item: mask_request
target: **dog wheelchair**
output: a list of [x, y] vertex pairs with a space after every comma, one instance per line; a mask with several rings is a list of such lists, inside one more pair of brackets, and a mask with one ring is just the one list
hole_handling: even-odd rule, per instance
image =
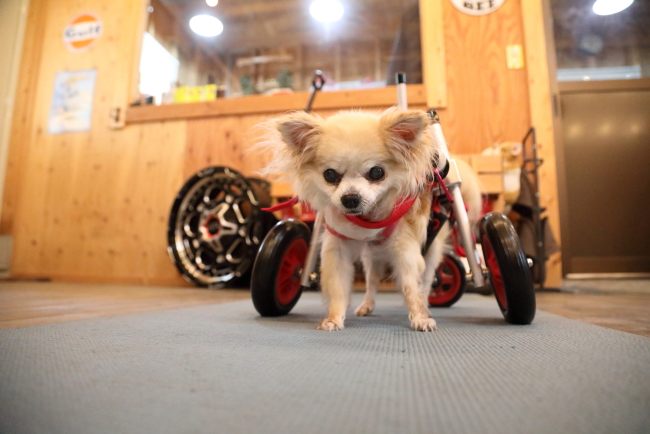
[[[468, 277], [473, 283], [476, 292], [493, 291], [500, 309], [506, 321], [513, 324], [530, 324], [535, 316], [536, 305], [534, 285], [529, 264], [513, 225], [503, 214], [493, 212], [484, 216], [480, 222], [480, 239], [485, 263], [481, 261], [460, 189], [461, 181], [455, 160], [450, 158], [438, 116], [435, 110], [429, 110], [431, 132], [440, 145], [448, 165], [435, 171], [436, 175], [431, 190], [433, 202], [427, 237], [423, 252], [431, 245], [440, 228], [447, 222], [457, 234], [457, 242], [467, 258], [470, 273], [467, 277], [462, 262], [454, 254], [446, 255], [437, 270], [428, 304], [433, 307], [450, 307], [463, 295]], [[281, 220], [268, 233], [262, 243], [252, 270], [251, 291], [253, 303], [258, 313], [263, 316], [279, 316], [288, 314], [294, 307], [304, 290], [317, 289], [319, 280], [318, 269], [322, 237], [325, 230], [324, 213], [316, 213], [312, 231], [303, 221], [291, 218]], [[399, 109], [407, 109], [405, 74], [397, 74], [398, 105]], [[306, 112], [310, 110], [316, 92], [321, 89], [324, 82], [321, 73], [317, 71]], [[274, 211], [293, 206], [299, 201], [297, 197], [267, 210]]]

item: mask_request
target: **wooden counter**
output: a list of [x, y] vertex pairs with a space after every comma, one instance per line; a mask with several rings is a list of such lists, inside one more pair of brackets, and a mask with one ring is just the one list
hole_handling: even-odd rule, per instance
[[[311, 93], [304, 91], [300, 91], [289, 94], [263, 96], [265, 95], [253, 95], [236, 98], [225, 98], [203, 102], [140, 106], [129, 107], [126, 112], [126, 124], [169, 120], [259, 114], [271, 114], [304, 109]], [[381, 88], [357, 90], [319, 92], [313, 104], [313, 110], [325, 110], [382, 107], [388, 107], [396, 104], [396, 88], [392, 86]], [[424, 85], [407, 85], [407, 97], [410, 105], [426, 105], [426, 89]]]

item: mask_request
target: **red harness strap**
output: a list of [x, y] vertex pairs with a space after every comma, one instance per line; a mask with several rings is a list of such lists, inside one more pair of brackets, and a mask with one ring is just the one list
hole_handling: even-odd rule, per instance
[[[368, 229], [384, 229], [380, 234], [380, 238], [376, 240], [372, 240], [371, 243], [379, 244], [388, 239], [395, 229], [399, 220], [408, 212], [418, 197], [414, 197], [400, 202], [389, 216], [389, 217], [381, 221], [373, 222], [354, 216], [345, 215], [346, 219], [358, 226]], [[288, 208], [299, 202], [299, 198], [296, 196], [289, 200], [268, 208], [262, 208], [263, 211], [273, 212]], [[342, 235], [326, 224], [326, 229], [332, 234], [340, 239], [349, 240], [354, 239]]]
[[413, 205], [417, 198], [416, 196], [402, 201], [397, 205], [389, 216], [389, 217], [381, 221], [373, 222], [366, 220], [356, 216], [345, 215], [346, 219], [358, 226], [368, 229], [376, 229], [385, 228], [395, 223], [407, 213]]
[[[397, 226], [397, 221], [385, 227], [383, 231], [379, 235], [379, 239], [369, 240], [370, 244], [378, 245], [382, 244], [386, 240], [387, 240], [394, 231]], [[326, 224], [326, 228], [330, 233], [338, 238], [345, 240], [365, 241], [367, 240], [359, 240], [348, 237], [338, 232]]]
[[[345, 215], [346, 219], [358, 226], [368, 229], [377, 229], [386, 228], [394, 224], [408, 212], [418, 197], [414, 197], [402, 201], [397, 205], [389, 216], [389, 217], [381, 221], [373, 222], [366, 220], [356, 216]], [[296, 196], [289, 200], [268, 208], [262, 208], [263, 211], [273, 212], [288, 208], [299, 202], [299, 198]]]
[[[388, 238], [395, 228], [398, 222], [411, 208], [417, 199], [417, 196], [404, 199], [397, 204], [391, 213], [386, 219], [374, 222], [355, 216], [345, 215], [346, 219], [356, 225], [368, 229], [385, 229], [381, 233], [382, 241]], [[269, 208], [261, 208], [265, 211], [273, 212], [287, 208], [292, 206], [299, 202], [299, 198], [295, 196], [288, 201], [281, 203]], [[435, 178], [441, 186], [450, 203], [453, 203], [453, 199], [450, 194], [444, 182], [437, 169], [433, 169]], [[326, 225], [328, 231], [339, 238], [344, 239], [351, 239], [343, 235]], [[428, 187], [433, 188], [435, 184], [434, 182]]]
[[298, 196], [295, 196], [289, 200], [268, 208], [262, 208], [263, 211], [273, 212], [281, 210], [287, 208], [291, 207], [299, 202], [299, 200]]

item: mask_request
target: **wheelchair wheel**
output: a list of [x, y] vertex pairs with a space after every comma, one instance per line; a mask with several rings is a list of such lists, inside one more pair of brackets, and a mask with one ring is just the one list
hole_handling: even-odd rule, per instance
[[431, 292], [428, 298], [429, 307], [449, 307], [456, 303], [461, 298], [465, 291], [466, 283], [466, 273], [464, 265], [456, 255], [450, 254], [444, 257], [436, 272], [436, 280], [432, 286]]
[[535, 316], [536, 304], [533, 280], [522, 246], [514, 228], [510, 222], [504, 215], [497, 213], [491, 213], [482, 218], [480, 227], [483, 253], [498, 304], [506, 320], [513, 324], [530, 324]]
[[307, 226], [299, 220], [289, 219], [280, 222], [274, 226], [264, 239], [253, 268], [251, 282], [251, 294], [254, 306], [261, 316], [280, 316], [288, 314], [295, 305], [302, 294], [301, 278], [309, 248], [310, 232]]
[[199, 171], [185, 183], [177, 195], [170, 211], [167, 236], [168, 242], [168, 252], [177, 269], [186, 280], [198, 286], [209, 287], [222, 287], [227, 285], [247, 284], [247, 273], [251, 269], [260, 244], [273, 223], [267, 220], [274, 218], [271, 214], [261, 211], [262, 204], [251, 183], [235, 170], [225, 167], [211, 167]]

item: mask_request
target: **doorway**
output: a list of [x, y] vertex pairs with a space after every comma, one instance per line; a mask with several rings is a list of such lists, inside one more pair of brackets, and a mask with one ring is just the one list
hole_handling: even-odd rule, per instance
[[547, 39], [555, 54], [558, 97], [556, 131], [563, 251], [563, 271], [570, 277], [589, 274], [609, 275], [613, 274], [650, 273], [650, 179], [647, 174], [650, 166], [650, 32], [650, 2], [636, 1], [625, 10], [606, 16], [598, 15], [593, 8], [595, 0], [549, 0], [553, 20], [552, 33]]

